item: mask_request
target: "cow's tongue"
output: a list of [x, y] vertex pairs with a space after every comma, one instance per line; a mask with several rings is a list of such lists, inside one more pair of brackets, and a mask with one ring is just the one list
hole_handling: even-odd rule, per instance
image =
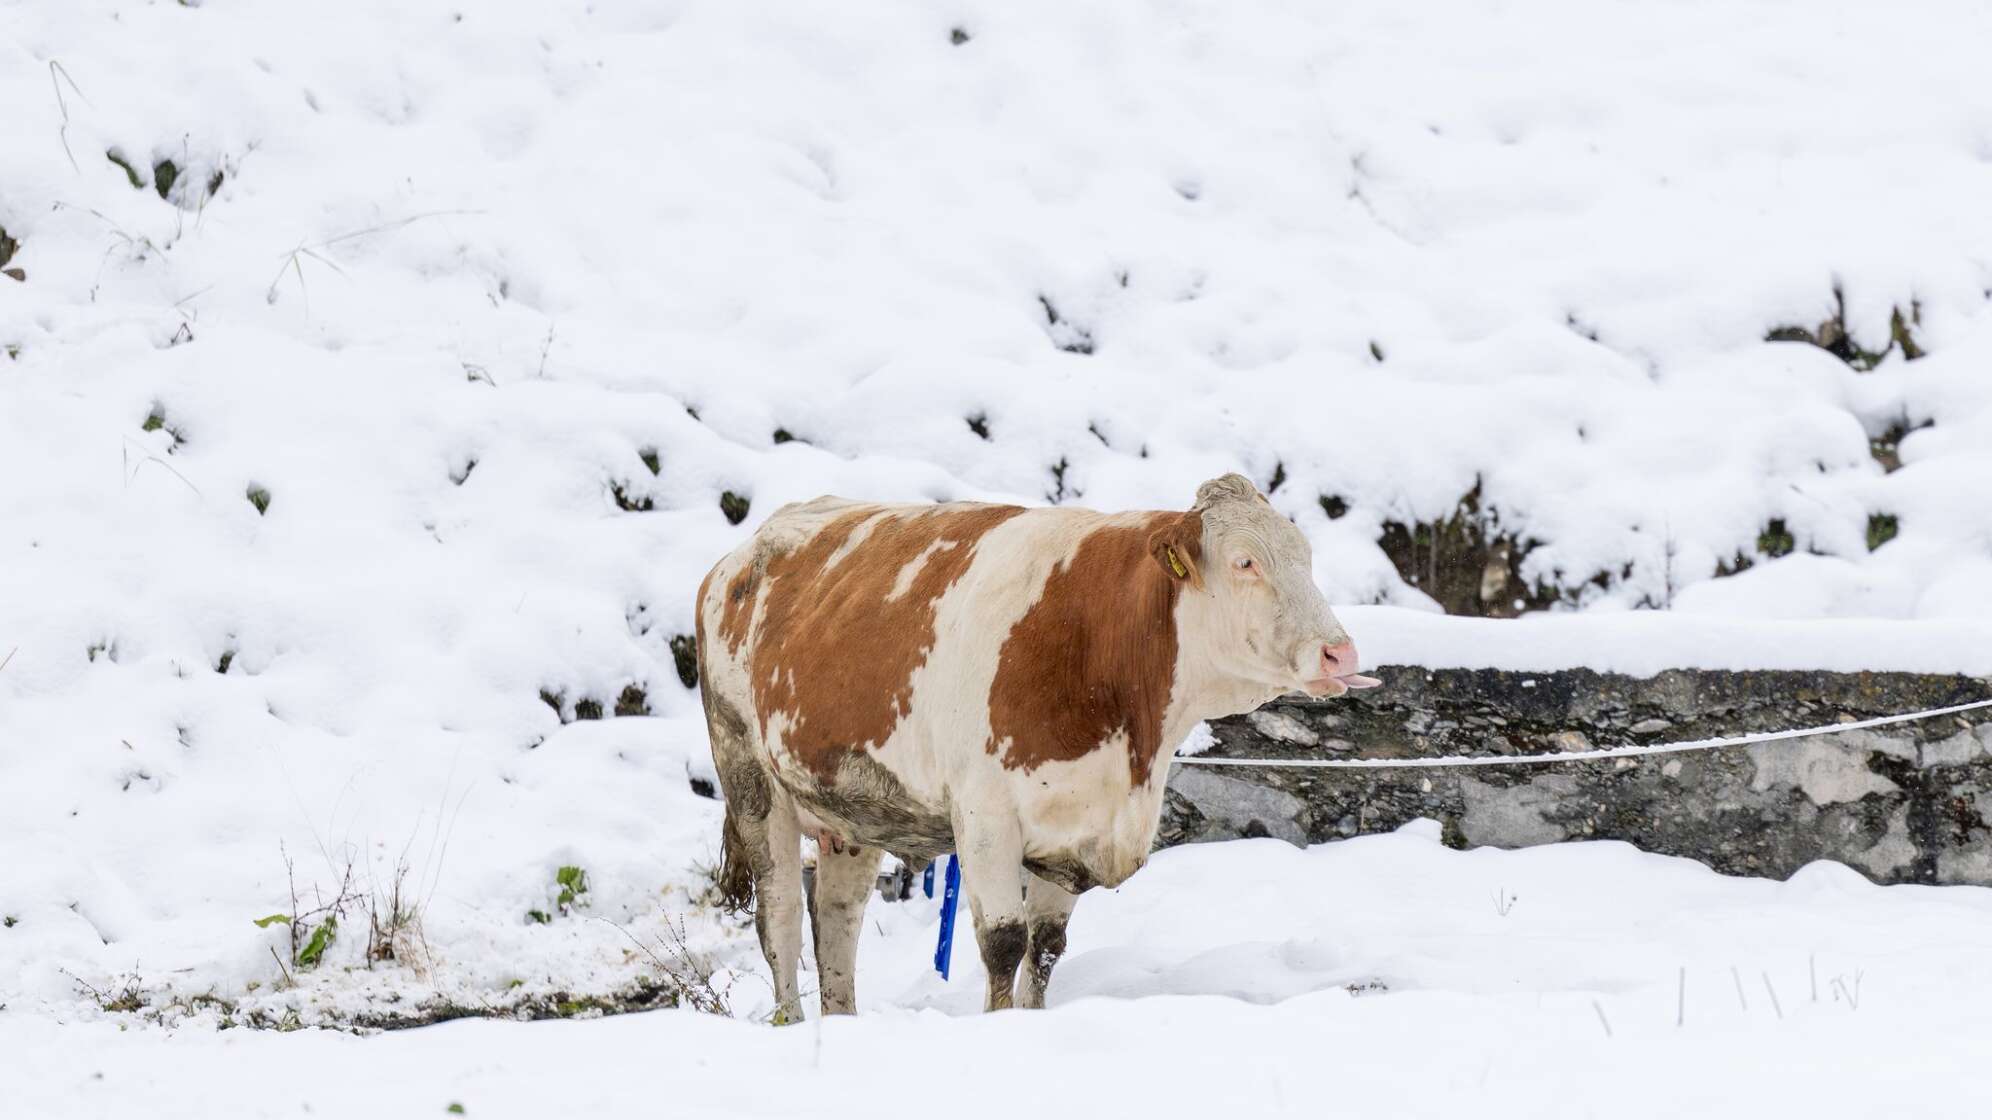
[[1379, 686], [1382, 682], [1377, 678], [1355, 674], [1348, 674], [1335, 677], [1334, 679], [1348, 688], [1353, 689], [1366, 689]]

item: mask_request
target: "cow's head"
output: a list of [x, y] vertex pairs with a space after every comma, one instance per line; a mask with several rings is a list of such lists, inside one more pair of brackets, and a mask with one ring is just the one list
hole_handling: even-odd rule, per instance
[[1249, 480], [1235, 473], [1202, 484], [1190, 514], [1155, 531], [1150, 549], [1169, 577], [1187, 584], [1186, 594], [1201, 595], [1208, 655], [1226, 674], [1284, 691], [1301, 690], [1315, 696], [1337, 696], [1352, 688], [1370, 688], [1381, 682], [1359, 674], [1356, 648], [1313, 582], [1311, 548], [1301, 530], [1274, 509]]

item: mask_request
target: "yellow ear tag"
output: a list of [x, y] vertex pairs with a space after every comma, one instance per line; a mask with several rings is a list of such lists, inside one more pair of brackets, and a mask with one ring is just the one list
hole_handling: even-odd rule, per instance
[[1187, 578], [1188, 572], [1178, 557], [1173, 546], [1165, 546], [1167, 560], [1173, 572], [1177, 578]]

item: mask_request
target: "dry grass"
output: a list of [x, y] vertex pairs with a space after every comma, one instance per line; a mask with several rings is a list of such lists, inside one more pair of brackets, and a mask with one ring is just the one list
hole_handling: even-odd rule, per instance
[[641, 955], [658, 968], [677, 991], [677, 1005], [705, 1013], [732, 1017], [728, 990], [715, 984], [714, 978], [720, 968], [711, 958], [693, 949], [687, 940], [682, 920], [665, 919], [667, 938], [653, 948], [625, 927], [607, 919], [597, 918], [623, 934]]

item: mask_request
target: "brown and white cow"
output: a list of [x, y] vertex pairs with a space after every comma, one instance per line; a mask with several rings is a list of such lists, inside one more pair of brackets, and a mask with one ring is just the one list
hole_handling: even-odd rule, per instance
[[697, 627], [704, 704], [726, 805], [722, 889], [736, 907], [758, 896], [754, 917], [783, 1019], [800, 1018], [797, 973], [802, 920], [801, 837], [819, 838], [812, 921], [824, 1013], [854, 1011], [857, 936], [882, 853], [890, 851], [916, 867], [942, 852], [958, 851], [988, 980], [987, 1007], [1030, 1006], [1041, 1006], [1078, 892], [1123, 882], [1146, 862], [1158, 825], [1171, 754], [1198, 721], [1243, 712], [1295, 689], [1323, 697], [1378, 683], [1356, 674], [1357, 651], [1313, 583], [1309, 542], [1241, 475], [1205, 482], [1189, 512], [1105, 512], [983, 504], [875, 505], [828, 497], [784, 507], [708, 574], [699, 592]]

